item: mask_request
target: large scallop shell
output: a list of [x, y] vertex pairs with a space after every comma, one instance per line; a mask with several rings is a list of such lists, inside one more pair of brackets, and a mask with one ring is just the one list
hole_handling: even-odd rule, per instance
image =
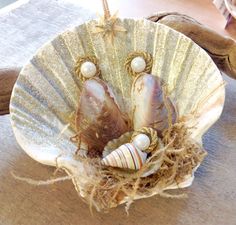
[[[170, 98], [176, 105], [180, 117], [186, 117], [190, 119], [189, 124], [194, 126], [191, 136], [200, 142], [203, 134], [219, 117], [223, 108], [225, 92], [221, 74], [207, 53], [187, 37], [163, 25], [145, 20], [124, 19], [118, 21], [119, 25], [124, 27], [128, 32], [117, 32], [113, 45], [100, 34], [93, 32], [98, 21], [91, 21], [76, 27], [61, 34], [38, 50], [31, 60], [23, 68], [13, 90], [10, 107], [12, 126], [17, 140], [23, 149], [34, 159], [44, 164], [56, 166], [58, 161], [66, 170], [77, 174], [85, 172], [82, 162], [79, 170], [74, 166], [73, 155], [76, 150], [76, 145], [70, 141], [70, 137], [76, 134], [70, 115], [74, 114], [78, 106], [82, 83], [78, 76], [73, 72], [78, 56], [94, 55], [98, 58], [102, 77], [112, 87], [126, 99], [130, 99], [133, 77], [128, 75], [124, 67], [125, 61], [129, 53], [136, 51], [149, 52], [153, 57], [153, 64], [151, 74], [158, 76], [164, 81], [170, 94]], [[172, 185], [168, 188], [186, 187], [193, 181], [193, 174], [182, 184]], [[80, 180], [76, 183], [80, 193], [83, 197], [82, 190], [87, 181], [82, 175]], [[149, 196], [135, 196], [135, 198], [143, 198]], [[122, 112], [129, 110], [123, 107]], [[119, 106], [120, 104], [122, 99], [118, 99]], [[153, 192], [150, 196], [157, 193]]]

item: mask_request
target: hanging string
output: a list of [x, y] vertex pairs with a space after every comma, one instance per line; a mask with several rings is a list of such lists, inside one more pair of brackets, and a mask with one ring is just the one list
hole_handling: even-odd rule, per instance
[[111, 16], [109, 8], [107, 1], [108, 0], [102, 0], [103, 7], [104, 13], [104, 17], [106, 20], [110, 18]]

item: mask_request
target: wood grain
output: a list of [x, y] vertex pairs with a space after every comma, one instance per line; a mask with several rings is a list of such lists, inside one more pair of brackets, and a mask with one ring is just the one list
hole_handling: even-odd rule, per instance
[[9, 113], [9, 104], [12, 90], [15, 82], [20, 71], [20, 69], [18, 68], [5, 68], [1, 69], [0, 70], [0, 115], [6, 114]]
[[158, 13], [148, 18], [149, 19], [154, 22], [157, 22], [168, 26], [186, 35], [205, 50], [209, 54], [220, 70], [235, 79], [236, 77], [236, 42], [232, 39], [219, 34], [213, 30], [212, 30], [190, 17], [186, 15], [174, 12], [167, 12], [165, 13]]
[[35, 187], [16, 180], [10, 174], [13, 170], [17, 175], [46, 180], [51, 177], [54, 169], [50, 167], [44, 166], [30, 159], [17, 144], [10, 125], [9, 116], [0, 116], [0, 123], [0, 221], [0, 225], [27, 225], [31, 224], [36, 225], [73, 225], [77, 224], [82, 225], [121, 225], [125, 224], [134, 225], [203, 225], [234, 225], [236, 221], [236, 216], [235, 212], [236, 204], [236, 165], [235, 161], [236, 157], [236, 153], [235, 149], [236, 143], [236, 113], [235, 109], [236, 95], [236, 81], [227, 78], [227, 96], [226, 103], [223, 114], [219, 121], [213, 126], [205, 136], [203, 142], [205, 147], [208, 151], [208, 155], [196, 174], [196, 178], [193, 185], [183, 191], [189, 195], [188, 199], [167, 199], [156, 196], [151, 198], [137, 201], [130, 209], [130, 214], [127, 218], [123, 205], [111, 210], [109, 214], [100, 214], [94, 211], [94, 216], [91, 215], [88, 207], [78, 196], [71, 182], [68, 181], [48, 186]]

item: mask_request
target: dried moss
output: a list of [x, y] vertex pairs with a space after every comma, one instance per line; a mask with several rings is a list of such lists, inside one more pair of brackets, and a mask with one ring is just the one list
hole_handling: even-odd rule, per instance
[[[163, 195], [164, 190], [169, 186], [175, 184], [179, 184], [185, 180], [187, 176], [191, 176], [194, 170], [202, 161], [206, 155], [206, 151], [196, 141], [191, 138], [189, 133], [183, 122], [180, 122], [173, 125], [163, 132], [163, 139], [164, 146], [153, 151], [151, 155], [141, 169], [137, 171], [127, 170], [116, 168], [102, 166], [100, 163], [100, 159], [80, 158], [78, 160], [82, 160], [84, 164], [93, 171], [93, 175], [91, 176], [87, 173], [87, 179], [91, 181], [83, 190], [84, 199], [89, 204], [91, 208], [94, 207], [98, 210], [107, 210], [123, 202], [129, 204], [135, 200], [137, 196], [150, 196], [155, 193]], [[146, 177], [142, 176], [155, 165], [160, 165], [158, 170], [154, 173]], [[73, 180], [80, 179], [80, 177], [74, 177]], [[81, 187], [77, 187], [78, 191]]]

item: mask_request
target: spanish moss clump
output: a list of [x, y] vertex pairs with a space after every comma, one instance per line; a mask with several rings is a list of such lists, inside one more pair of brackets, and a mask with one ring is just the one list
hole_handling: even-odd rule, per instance
[[[108, 209], [116, 206], [121, 203], [125, 203], [129, 205], [136, 199], [142, 196], [151, 196], [155, 194], [166, 195], [164, 192], [166, 188], [170, 187], [172, 185], [177, 185], [186, 180], [186, 176], [192, 176], [194, 170], [202, 161], [206, 155], [206, 151], [195, 141], [191, 138], [187, 128], [183, 122], [179, 122], [174, 124], [163, 132], [163, 146], [160, 148], [156, 148], [141, 169], [137, 171], [127, 170], [102, 166], [100, 163], [100, 159], [82, 158], [77, 156], [79, 161], [82, 162], [87, 169], [87, 173], [82, 175], [80, 172], [77, 177], [73, 173], [73, 179], [74, 183], [84, 199], [89, 204], [91, 208], [94, 207], [99, 211]], [[81, 176], [87, 179], [89, 185], [84, 186], [82, 191], [78, 185]], [[144, 178], [143, 175], [157, 165], [159, 165], [158, 170], [152, 174]]]

